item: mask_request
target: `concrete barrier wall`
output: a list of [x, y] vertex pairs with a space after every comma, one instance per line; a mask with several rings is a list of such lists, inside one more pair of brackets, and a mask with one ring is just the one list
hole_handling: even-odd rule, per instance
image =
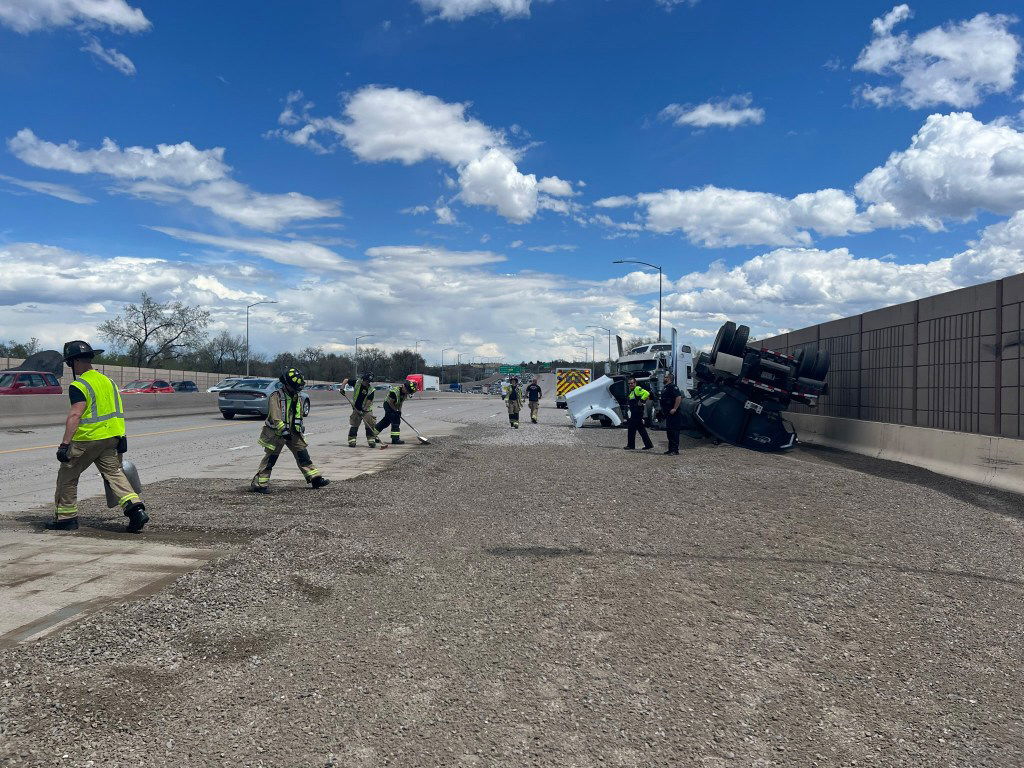
[[896, 461], [922, 467], [947, 476], [1024, 494], [1024, 440], [873, 421], [842, 418], [800, 413], [790, 415], [803, 443], [829, 447], [882, 459]]
[[[204, 393], [178, 393], [174, 394], [142, 394], [121, 396], [128, 420], [203, 414], [219, 414], [217, 395]], [[69, 405], [68, 394], [56, 395], [16, 395], [0, 396], [0, 428], [44, 426], [63, 424], [66, 418]], [[337, 392], [313, 391], [309, 393], [311, 400], [311, 411], [325, 407], [350, 406]], [[479, 399], [479, 395], [432, 392], [426, 395], [417, 395], [415, 400], [460, 399]]]
[[[794, 353], [812, 344], [830, 350], [833, 365], [828, 377], [830, 394], [821, 400], [817, 413], [827, 416], [933, 428], [950, 431], [1017, 438], [1023, 436], [1021, 376], [1022, 306], [1024, 302], [1024, 273], [1000, 280], [813, 326], [759, 341], [763, 347]], [[795, 412], [810, 412], [804, 407], [794, 407]]]

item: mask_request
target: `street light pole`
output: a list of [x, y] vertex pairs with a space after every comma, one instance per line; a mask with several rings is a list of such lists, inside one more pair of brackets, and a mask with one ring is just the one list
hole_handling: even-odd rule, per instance
[[658, 342], [662, 341], [662, 318], [663, 296], [663, 271], [661, 266], [652, 264], [646, 262], [635, 260], [616, 260], [612, 263], [619, 264], [632, 263], [647, 266], [658, 270], [659, 274], [659, 315]]
[[375, 334], [363, 334], [365, 335], [360, 335], [355, 338], [355, 359], [356, 369], [355, 378], [358, 379], [359, 375], [359, 340], [375, 336]]
[[441, 351], [441, 372], [440, 381], [441, 385], [445, 384], [443, 378], [444, 376], [444, 353], [447, 351], [455, 351], [456, 348], [443, 348]]
[[612, 330], [601, 326], [589, 325], [587, 328], [599, 329], [607, 332], [608, 336], [608, 361], [611, 362], [611, 340]]
[[[426, 339], [420, 339], [415, 342], [415, 353], [418, 357], [418, 348], [420, 344], [421, 343], [425, 342], [429, 342], [432, 340]], [[425, 364], [425, 359], [424, 362]]]
[[250, 324], [249, 317], [251, 308], [263, 304], [275, 304], [279, 302], [272, 300], [264, 300], [247, 305], [246, 310], [246, 376], [249, 376], [250, 372], [250, 355], [249, 338]]

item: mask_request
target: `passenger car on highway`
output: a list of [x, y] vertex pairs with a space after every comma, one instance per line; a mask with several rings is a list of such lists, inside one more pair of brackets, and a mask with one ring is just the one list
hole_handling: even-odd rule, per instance
[[170, 382], [175, 392], [195, 393], [199, 391], [198, 387], [194, 381], [184, 381]]
[[259, 377], [230, 377], [222, 380], [215, 385], [208, 388], [205, 392], [212, 393], [216, 393], [231, 387], [238, 382], [248, 379], [254, 379]]
[[[261, 416], [265, 418], [268, 414], [269, 396], [283, 385], [278, 379], [260, 378], [236, 381], [234, 385], [219, 392], [218, 405], [223, 417], [230, 420], [237, 415]], [[310, 409], [310, 396], [304, 391], [300, 393], [302, 403], [302, 416], [308, 416]]]
[[174, 393], [174, 389], [168, 381], [156, 379], [154, 380], [135, 380], [123, 386], [121, 390], [122, 394], [136, 394], [143, 393], [147, 394], [158, 393]]
[[51, 373], [40, 371], [6, 371], [0, 373], [0, 395], [11, 394], [17, 395], [38, 394], [62, 394], [63, 390], [56, 376]]

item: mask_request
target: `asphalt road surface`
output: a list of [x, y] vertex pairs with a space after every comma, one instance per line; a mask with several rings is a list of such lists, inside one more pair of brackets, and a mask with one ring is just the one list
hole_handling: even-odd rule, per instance
[[[1024, 574], [1021, 499], [901, 466], [816, 450], [769, 456], [699, 441], [685, 441], [681, 457], [623, 450], [623, 431], [568, 428], [563, 412], [543, 408], [541, 425], [511, 431], [495, 400], [457, 410], [464, 427], [426, 447], [412, 446], [382, 471], [313, 491], [291, 477], [266, 498], [246, 493], [244, 479], [168, 481], [148, 487], [147, 498], [160, 515], [138, 540], [177, 536], [221, 550], [221, 556], [154, 593], [101, 611], [34, 642], [0, 649], [0, 765], [9, 766], [594, 766], [828, 766], [1020, 768], [1024, 745]], [[73, 541], [99, 537], [110, 512], [89, 501], [82, 508], [85, 535]]]

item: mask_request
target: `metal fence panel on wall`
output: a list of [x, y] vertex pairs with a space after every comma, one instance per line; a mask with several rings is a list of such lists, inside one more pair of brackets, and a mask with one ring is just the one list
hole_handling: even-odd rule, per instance
[[822, 415], [913, 425], [965, 432], [1021, 437], [1022, 326], [1024, 296], [1023, 274], [802, 329], [759, 341], [765, 347], [797, 354], [804, 347], [818, 345], [832, 353], [832, 367], [828, 377], [830, 394], [822, 399], [816, 412]]

